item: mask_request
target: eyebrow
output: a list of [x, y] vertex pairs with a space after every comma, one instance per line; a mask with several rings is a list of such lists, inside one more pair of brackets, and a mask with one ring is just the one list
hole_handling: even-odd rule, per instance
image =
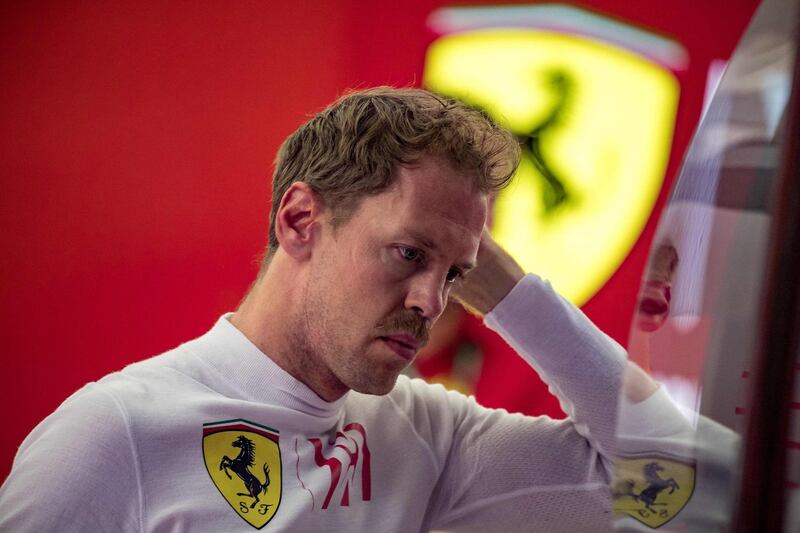
[[[408, 228], [404, 228], [404, 231], [421, 244], [432, 251], [437, 251], [438, 249], [437, 245], [423, 234], [415, 230]], [[459, 268], [464, 273], [473, 269], [477, 266], [475, 262], [465, 262], [457, 263], [452, 266]]]
[[414, 239], [424, 246], [434, 251], [438, 250], [437, 245], [423, 234], [415, 230], [407, 228], [404, 228], [404, 232], [408, 234]]

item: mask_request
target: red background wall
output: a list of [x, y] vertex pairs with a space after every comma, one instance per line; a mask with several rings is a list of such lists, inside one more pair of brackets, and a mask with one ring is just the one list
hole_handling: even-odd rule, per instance
[[[0, 10], [0, 241], [4, 255], [0, 268], [1, 385], [0, 390], [0, 480], [5, 478], [17, 446], [33, 426], [83, 383], [203, 333], [221, 313], [234, 309], [257, 270], [256, 259], [266, 241], [270, 166], [278, 144], [312, 112], [322, 108], [345, 88], [384, 84], [419, 84], [428, 36], [423, 22], [444, 0], [363, 3], [352, 0], [317, 0], [313, 2], [48, 2], [4, 3]], [[675, 38], [689, 50], [691, 63], [679, 76], [683, 88], [667, 182], [671, 182], [699, 116], [709, 60], [729, 56], [757, 1], [597, 0], [581, 5]], [[655, 223], [652, 219], [638, 244], [610, 283], [583, 308], [601, 327], [624, 344], [642, 269]]]

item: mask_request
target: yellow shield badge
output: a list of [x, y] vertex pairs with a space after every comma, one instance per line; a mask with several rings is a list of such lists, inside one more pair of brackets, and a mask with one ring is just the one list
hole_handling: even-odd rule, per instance
[[278, 431], [243, 419], [236, 419], [203, 424], [203, 453], [206, 468], [215, 486], [230, 505], [243, 519], [256, 529], [260, 529], [274, 517], [280, 504], [282, 483], [281, 470], [281, 459]]
[[656, 456], [618, 458], [616, 462], [616, 479], [614, 491], [614, 511], [617, 516], [627, 515], [652, 528], [658, 528], [674, 518], [685, 506], [692, 496], [695, 485], [695, 465], [689, 462]]
[[[522, 158], [513, 182], [498, 194], [493, 212], [492, 234], [527, 271], [535, 272], [551, 282], [561, 295], [580, 307], [604, 285], [624, 261], [645, 226], [660, 191], [668, 162], [678, 101], [679, 83], [670, 70], [635, 52], [621, 48], [614, 35], [636, 33], [643, 42], [658, 43], [662, 50], [677, 48], [673, 42], [574, 9], [539, 6], [513, 6], [502, 19], [510, 24], [505, 27], [477, 24], [479, 8], [446, 8], [438, 12], [440, 20], [451, 19], [450, 31], [432, 43], [427, 52], [423, 85], [482, 109], [509, 127], [521, 142]], [[593, 27], [615, 28], [608, 41], [543, 28], [527, 28], [520, 18], [554, 8], [569, 21], [564, 28], [576, 27], [593, 18]]]

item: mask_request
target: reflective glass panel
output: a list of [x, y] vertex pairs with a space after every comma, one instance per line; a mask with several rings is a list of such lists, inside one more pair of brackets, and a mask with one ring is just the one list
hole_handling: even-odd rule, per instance
[[794, 34], [799, 1], [767, 0], [760, 6], [730, 62], [688, 152], [669, 203], [662, 216], [640, 292], [638, 311], [629, 342], [630, 357], [663, 385], [655, 396], [636, 405], [622, 397], [618, 428], [620, 447], [615, 484], [615, 526], [617, 531], [644, 531], [705, 532], [728, 531], [739, 484], [742, 434], [747, 421], [746, 393], [752, 368], [773, 201], [782, 146], [784, 113], [790, 92], [795, 51]]

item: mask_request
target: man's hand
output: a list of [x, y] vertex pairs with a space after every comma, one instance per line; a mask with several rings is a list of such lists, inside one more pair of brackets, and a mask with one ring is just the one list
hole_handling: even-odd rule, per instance
[[486, 228], [484, 228], [478, 253], [477, 261], [478, 266], [466, 275], [462, 281], [453, 288], [451, 297], [463, 305], [467, 310], [480, 315], [484, 315], [491, 311], [512, 289], [525, 274], [523, 270], [511, 256], [499, 245], [494, 241]]

